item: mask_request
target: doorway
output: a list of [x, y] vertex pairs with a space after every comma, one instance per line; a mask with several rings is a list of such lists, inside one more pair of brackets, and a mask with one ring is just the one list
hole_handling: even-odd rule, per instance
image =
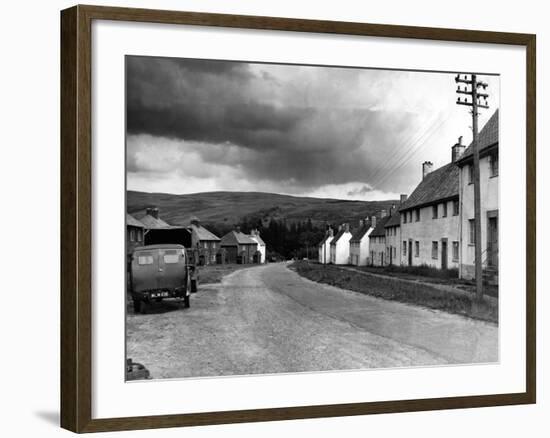
[[445, 238], [441, 240], [441, 269], [445, 270], [448, 269], [448, 242], [447, 238]]
[[488, 237], [487, 244], [487, 265], [492, 268], [498, 268], [498, 248], [499, 244], [498, 237], [498, 212], [488, 212], [487, 233]]

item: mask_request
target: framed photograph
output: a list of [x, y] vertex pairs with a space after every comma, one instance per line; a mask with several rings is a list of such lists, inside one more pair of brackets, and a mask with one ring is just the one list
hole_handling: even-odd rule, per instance
[[61, 426], [77, 433], [536, 403], [535, 330], [535, 35], [312, 20], [86, 6], [76, 6], [61, 12]]

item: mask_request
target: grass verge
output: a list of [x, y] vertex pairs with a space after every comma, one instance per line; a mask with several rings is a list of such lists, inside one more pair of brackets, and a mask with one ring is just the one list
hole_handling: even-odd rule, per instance
[[425, 284], [421, 284], [398, 278], [394, 279], [384, 278], [343, 269], [330, 265], [313, 264], [306, 261], [296, 261], [290, 267], [302, 276], [310, 280], [370, 295], [375, 297], [423, 306], [490, 322], [498, 323], [498, 300], [489, 298], [480, 303], [476, 302], [474, 294], [467, 291], [459, 291], [455, 293], [438, 289]]
[[243, 269], [252, 267], [258, 265], [244, 264], [223, 264], [221, 265], [211, 265], [203, 266], [199, 267], [199, 288], [201, 283], [202, 284], [220, 283], [223, 277], [235, 271]]

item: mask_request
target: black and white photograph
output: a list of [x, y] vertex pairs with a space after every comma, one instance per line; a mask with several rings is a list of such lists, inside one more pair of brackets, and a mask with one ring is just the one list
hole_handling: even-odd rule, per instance
[[416, 71], [344, 66], [279, 64], [209, 59], [125, 56], [126, 109], [126, 250], [125, 258], [126, 278], [126, 380], [171, 379], [499, 363], [499, 75], [492, 72]]

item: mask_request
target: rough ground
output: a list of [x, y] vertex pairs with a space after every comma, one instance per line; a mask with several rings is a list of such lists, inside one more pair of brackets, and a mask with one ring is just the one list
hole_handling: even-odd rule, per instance
[[180, 309], [176, 303], [163, 302], [145, 315], [135, 315], [130, 311], [127, 316], [127, 356], [148, 366], [153, 378], [169, 378], [370, 368], [489, 362], [498, 361], [498, 327], [493, 324], [396, 302], [388, 301], [310, 281], [289, 270], [284, 263], [253, 267], [235, 272], [224, 278], [221, 285], [203, 285], [197, 294], [192, 295], [191, 309]]

